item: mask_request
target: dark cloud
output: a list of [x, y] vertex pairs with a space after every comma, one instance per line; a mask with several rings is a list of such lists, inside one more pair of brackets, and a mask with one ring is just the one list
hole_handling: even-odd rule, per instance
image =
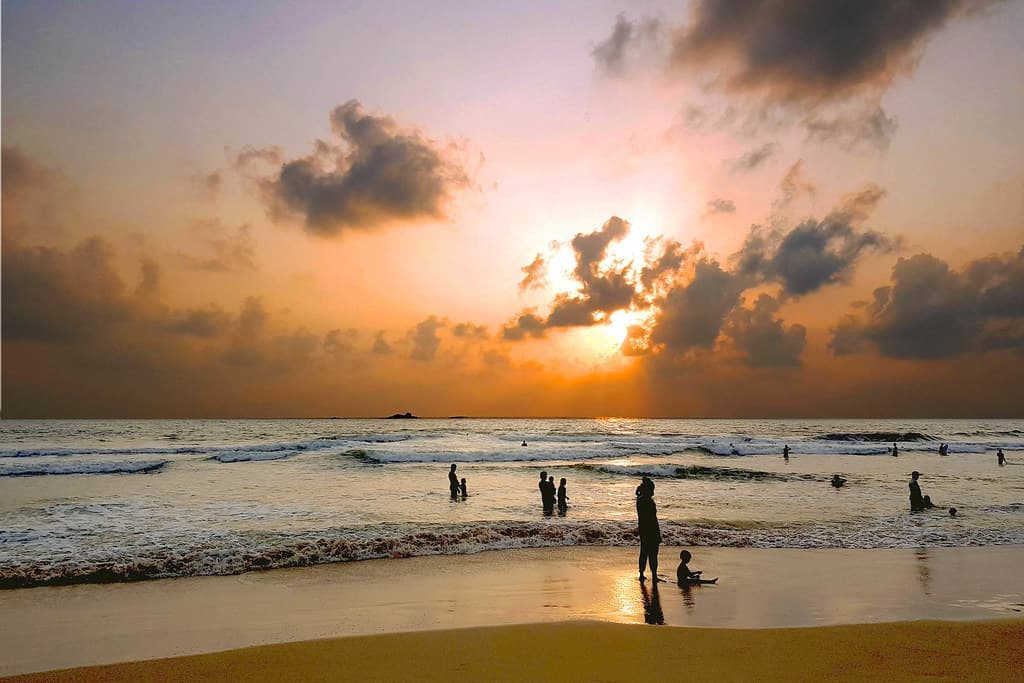
[[729, 318], [724, 331], [731, 339], [735, 348], [745, 354], [745, 362], [752, 367], [795, 367], [800, 365], [800, 356], [806, 344], [806, 327], [796, 324], [785, 327], [784, 322], [775, 316], [781, 305], [779, 301], [763, 293], [756, 301], [752, 308], [738, 307], [734, 309]]
[[736, 206], [733, 200], [721, 198], [716, 198], [707, 202], [707, 212], [710, 214], [733, 213], [736, 211]]
[[273, 218], [300, 215], [308, 232], [319, 235], [333, 235], [347, 229], [370, 228], [388, 222], [446, 218], [453, 195], [471, 184], [468, 172], [449, 149], [440, 146], [417, 131], [400, 129], [393, 118], [366, 113], [358, 101], [352, 100], [333, 109], [330, 117], [333, 132], [344, 143], [342, 147], [318, 140], [311, 155], [284, 162], [275, 178], [263, 179], [261, 186]]
[[768, 142], [743, 154], [740, 158], [733, 160], [730, 165], [731, 169], [734, 173], [753, 171], [764, 163], [777, 152], [778, 146], [772, 142]]
[[876, 289], [873, 300], [859, 312], [844, 316], [833, 329], [830, 348], [835, 355], [858, 353], [872, 345], [884, 356], [903, 359], [926, 359], [949, 358], [972, 352], [1001, 349], [1024, 349], [1024, 248], [1017, 254], [987, 257], [970, 262], [958, 273], [945, 262], [926, 253], [900, 259], [893, 268], [890, 285]]
[[543, 254], [538, 253], [531, 263], [521, 268], [524, 275], [518, 286], [520, 291], [526, 291], [532, 289], [542, 289], [546, 284], [547, 264]]
[[545, 321], [532, 312], [523, 312], [515, 317], [512, 321], [504, 326], [501, 333], [503, 339], [510, 341], [518, 341], [527, 337], [542, 338], [546, 328]]
[[843, 114], [830, 118], [817, 115], [809, 116], [802, 121], [808, 140], [833, 143], [849, 151], [854, 151], [864, 148], [882, 153], [888, 149], [891, 139], [897, 129], [897, 122], [886, 114], [881, 107], [876, 106], [868, 110]]
[[786, 232], [758, 227], [752, 229], [740, 250], [731, 257], [737, 272], [752, 279], [780, 283], [784, 296], [800, 296], [816, 291], [826, 285], [843, 281], [849, 276], [855, 264], [863, 254], [871, 250], [882, 251], [892, 250], [899, 243], [877, 231], [860, 229], [859, 225], [870, 213], [884, 195], [884, 190], [871, 184], [859, 192], [846, 198], [840, 206], [821, 220], [808, 219]]
[[252, 166], [264, 165], [277, 166], [283, 164], [285, 159], [283, 150], [278, 146], [257, 147], [246, 145], [240, 152], [234, 153], [226, 149], [232, 164], [236, 170], [245, 173], [249, 172]]
[[434, 316], [430, 316], [416, 325], [407, 335], [412, 344], [412, 349], [410, 356], [413, 360], [428, 361], [433, 360], [436, 355], [441, 343], [437, 331], [447, 324]]
[[5, 201], [9, 201], [29, 191], [45, 187], [53, 180], [54, 174], [51, 170], [36, 161], [17, 147], [4, 145], [0, 151], [0, 171], [2, 171], [2, 196]]
[[691, 254], [678, 241], [661, 239], [654, 241], [648, 245], [655, 248], [650, 253], [649, 258], [640, 271], [640, 280], [644, 293], [651, 293], [659, 282], [667, 277], [672, 278]]
[[932, 0], [923, 2], [882, 0], [823, 2], [816, 0], [698, 0], [690, 24], [676, 33], [673, 43], [672, 62], [678, 67], [705, 67], [719, 75], [721, 85], [733, 92], [754, 95], [766, 102], [811, 106], [884, 90], [898, 74], [911, 72], [926, 40], [952, 18], [990, 2], [986, 0]]
[[359, 335], [358, 330], [350, 328], [344, 330], [337, 328], [329, 331], [324, 335], [323, 344], [324, 351], [330, 355], [338, 358], [347, 356], [353, 353], [355, 349], [354, 344]]
[[658, 48], [663, 28], [661, 21], [656, 18], [643, 18], [638, 21], [631, 21], [620, 13], [617, 17], [610, 36], [593, 47], [591, 54], [599, 70], [610, 76], [620, 76], [627, 71], [630, 61], [640, 53], [649, 52]]
[[780, 197], [775, 203], [776, 210], [783, 210], [787, 208], [801, 196], [815, 197], [817, 191], [816, 186], [806, 178], [802, 158], [793, 164], [787, 171], [779, 185]]
[[456, 337], [468, 339], [487, 339], [488, 335], [486, 326], [482, 325], [478, 325], [471, 323], [458, 323], [452, 327], [452, 334]]
[[696, 263], [693, 276], [686, 284], [681, 283], [672, 288], [663, 299], [656, 302], [656, 312], [650, 334], [650, 344], [660, 347], [659, 352], [672, 355], [684, 352], [692, 348], [712, 348], [728, 315], [739, 302], [741, 293], [746, 287], [735, 273], [724, 270], [716, 260], [704, 258]]
[[570, 294], [563, 293], [556, 295], [548, 315], [543, 321], [534, 314], [526, 312], [503, 328], [502, 337], [508, 340], [518, 340], [528, 336], [540, 337], [546, 328], [590, 326], [601, 322], [605, 316], [617, 310], [628, 308], [636, 296], [636, 287], [629, 274], [631, 264], [602, 268], [610, 244], [627, 236], [630, 223], [614, 215], [594, 232], [577, 234], [570, 243], [575, 255], [575, 265], [573, 276], [579, 287], [577, 292]]
[[384, 331], [379, 331], [375, 336], [373, 344], [371, 348], [372, 353], [381, 355], [390, 354], [392, 351], [392, 347], [389, 342], [385, 339], [385, 335]]
[[162, 329], [172, 333], [200, 337], [211, 338], [221, 336], [227, 332], [231, 323], [231, 316], [220, 308], [212, 305], [204, 308], [173, 312], [168, 315]]

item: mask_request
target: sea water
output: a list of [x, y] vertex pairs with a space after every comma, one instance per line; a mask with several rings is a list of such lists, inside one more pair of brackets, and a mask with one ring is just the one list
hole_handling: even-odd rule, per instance
[[[635, 489], [641, 476], [653, 477], [663, 539], [670, 545], [857, 548], [1024, 544], [1024, 420], [659, 420], [637, 419], [452, 419], [364, 420], [283, 420], [0, 421], [0, 587], [239, 573], [265, 568], [433, 554], [458, 554], [505, 548], [636, 544]], [[537, 485], [540, 470], [568, 481], [569, 509], [563, 514], [544, 515]], [[922, 489], [939, 507], [923, 513], [910, 513], [907, 484], [912, 470], [920, 470]], [[450, 499], [447, 475], [451, 462], [468, 482], [467, 498]], [[828, 482], [836, 472], [848, 480], [837, 490]], [[1010, 464], [998, 467], [995, 449], [1002, 447]], [[938, 455], [939, 443], [949, 443], [948, 456]], [[900, 455], [889, 454], [895, 440]]]

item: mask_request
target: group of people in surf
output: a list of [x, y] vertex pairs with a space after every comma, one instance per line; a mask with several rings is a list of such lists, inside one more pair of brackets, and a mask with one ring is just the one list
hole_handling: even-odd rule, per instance
[[464, 499], [468, 497], [468, 491], [466, 478], [459, 479], [456, 473], [457, 468], [457, 464], [451, 464], [448, 476], [449, 482], [450, 496], [453, 500]]
[[567, 482], [566, 478], [561, 478], [559, 485], [556, 490], [553, 476], [549, 477], [546, 471], [541, 471], [538, 486], [540, 491], [542, 503], [542, 508], [545, 514], [553, 514], [557, 502], [558, 513], [563, 514], [567, 511], [569, 498], [567, 494]]

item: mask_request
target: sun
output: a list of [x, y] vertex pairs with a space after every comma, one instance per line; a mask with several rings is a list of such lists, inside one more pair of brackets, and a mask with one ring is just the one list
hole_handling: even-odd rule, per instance
[[640, 325], [644, 322], [644, 315], [642, 311], [624, 310], [614, 311], [604, 322], [596, 325], [588, 330], [588, 339], [594, 352], [602, 356], [610, 356], [619, 355], [623, 342], [626, 338], [630, 327]]

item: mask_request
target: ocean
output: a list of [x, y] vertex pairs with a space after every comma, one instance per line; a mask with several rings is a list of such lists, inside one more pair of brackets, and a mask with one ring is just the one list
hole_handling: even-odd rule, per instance
[[[495, 549], [584, 545], [627, 546], [636, 544], [634, 491], [642, 475], [652, 477], [664, 541], [667, 545], [799, 548], [879, 548], [1024, 544], [1024, 420], [683, 420], [619, 419], [326, 419], [288, 420], [0, 421], [0, 588], [237, 573], [268, 568], [435, 554], [466, 554]], [[536, 481], [541, 470], [568, 482], [569, 508], [564, 514], [543, 515]], [[911, 470], [920, 470], [922, 489], [939, 507], [922, 513], [910, 513], [907, 484]], [[451, 500], [446, 477], [451, 462], [467, 480], [468, 498]], [[997, 466], [995, 449], [1002, 447], [1010, 464]], [[829, 485], [836, 472], [848, 480], [841, 489]], [[939, 443], [949, 443], [949, 456], [938, 455]], [[785, 444], [792, 450], [788, 462], [781, 457]], [[895, 440], [900, 456], [888, 453]]]

